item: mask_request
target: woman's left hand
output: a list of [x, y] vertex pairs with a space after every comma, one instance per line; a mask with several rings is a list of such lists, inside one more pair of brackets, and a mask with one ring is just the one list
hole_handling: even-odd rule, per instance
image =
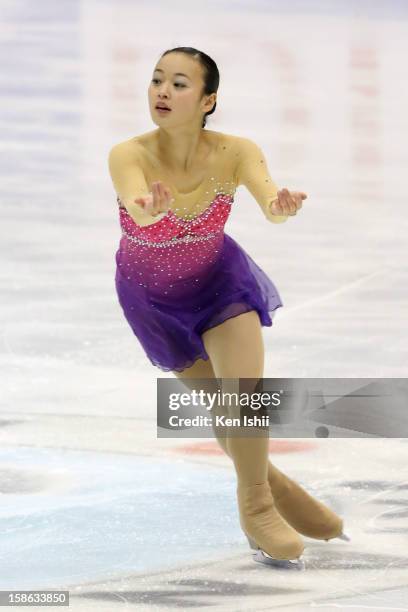
[[302, 200], [306, 199], [308, 195], [303, 192], [290, 191], [284, 187], [283, 189], [279, 190], [277, 197], [273, 199], [269, 206], [269, 210], [270, 214], [279, 216], [287, 215], [291, 216], [296, 215], [297, 211], [302, 207]]

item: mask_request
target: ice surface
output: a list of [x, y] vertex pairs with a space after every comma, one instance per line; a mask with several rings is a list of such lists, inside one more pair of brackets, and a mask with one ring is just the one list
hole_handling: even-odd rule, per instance
[[270, 455], [272, 460], [345, 517], [352, 542], [306, 540], [307, 572], [288, 577], [254, 564], [238, 524], [232, 467], [227, 457], [205, 450], [193, 453], [184, 441], [156, 439], [156, 378], [165, 376], [148, 362], [123, 318], [114, 290], [114, 256], [120, 237], [116, 200], [108, 173], [107, 156], [112, 145], [155, 128], [148, 111], [147, 91], [152, 69], [162, 50], [179, 45], [197, 45], [216, 59], [221, 75], [217, 110], [208, 120], [208, 128], [251, 138], [261, 146], [278, 186], [309, 194], [298, 214], [280, 226], [267, 223], [250, 195], [242, 188], [226, 229], [276, 283], [284, 302], [271, 328], [264, 330], [266, 377], [407, 377], [407, 338], [406, 195], [408, 82], [405, 76], [407, 5], [402, 2], [261, 2], [131, 2], [30, 3], [21, 0], [2, 3], [3, 34], [0, 189], [2, 212], [1, 354], [0, 459], [0, 588], [13, 589], [70, 586], [73, 610], [113, 610], [125, 600], [137, 610], [208, 607], [212, 610], [407, 609], [407, 443], [404, 439], [320, 440], [309, 450]]

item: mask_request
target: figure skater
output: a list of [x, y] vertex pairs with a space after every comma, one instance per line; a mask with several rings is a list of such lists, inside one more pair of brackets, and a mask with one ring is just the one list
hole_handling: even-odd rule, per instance
[[[205, 129], [206, 117], [215, 111], [219, 77], [217, 65], [207, 54], [190, 47], [177, 47], [163, 52], [155, 66], [148, 92], [150, 114], [158, 128], [115, 145], [109, 152], [109, 171], [116, 192], [122, 236], [116, 255], [115, 284], [120, 305], [131, 328], [152, 364], [187, 381], [195, 379], [259, 379], [263, 377], [264, 353], [262, 326], [271, 326], [274, 313], [283, 305], [276, 286], [243, 249], [223, 230], [234, 201], [235, 189], [242, 184], [249, 190], [268, 222], [281, 223], [298, 212], [307, 194], [278, 188], [272, 180], [262, 150], [250, 139]], [[301, 535], [326, 540], [337, 537], [345, 538], [342, 519], [268, 461], [269, 439], [266, 435], [258, 437], [217, 436], [217, 441], [233, 462], [237, 477], [237, 495], [240, 523], [257, 560], [272, 565], [299, 567], [304, 547]]]

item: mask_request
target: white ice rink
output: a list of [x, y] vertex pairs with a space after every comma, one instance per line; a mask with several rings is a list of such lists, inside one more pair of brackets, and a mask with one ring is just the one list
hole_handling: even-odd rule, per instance
[[401, 427], [401, 438], [279, 439], [272, 431], [270, 459], [343, 517], [351, 542], [305, 540], [306, 572], [285, 573], [254, 563], [238, 522], [233, 466], [213, 439], [156, 438], [156, 379], [172, 376], [151, 366], [124, 318], [114, 290], [115, 254], [121, 237], [116, 199], [108, 170], [108, 152], [114, 144], [155, 128], [149, 112], [147, 93], [153, 67], [164, 49], [188, 45], [203, 50], [216, 60], [221, 76], [216, 112], [208, 118], [207, 128], [254, 139], [264, 151], [276, 185], [309, 194], [300, 212], [282, 225], [268, 224], [252, 195], [240, 187], [226, 229], [277, 285], [283, 301], [271, 328], [263, 328], [266, 352], [265, 377], [407, 378], [407, 171], [408, 83], [406, 76], [408, 5], [407, 1], [237, 0], [214, 2], [117, 0], [1, 1], [1, 259], [0, 566], [0, 590], [69, 589], [71, 610], [183, 610], [189, 608], [215, 611], [282, 610], [408, 610], [408, 433]]

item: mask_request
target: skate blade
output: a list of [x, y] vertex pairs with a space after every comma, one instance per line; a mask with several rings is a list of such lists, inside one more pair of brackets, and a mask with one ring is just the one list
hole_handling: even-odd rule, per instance
[[[343, 533], [342, 534], [338, 536], [334, 536], [336, 537], [331, 539], [335, 539], [337, 538], [346, 541], [351, 541], [351, 539], [347, 534]], [[329, 539], [324, 540], [327, 541], [329, 541]]]
[[299, 559], [289, 560], [285, 560], [275, 559], [271, 557], [260, 549], [259, 549], [252, 555], [254, 560], [254, 561], [272, 567], [279, 569], [301, 570], [305, 570], [305, 564], [303, 560]]

